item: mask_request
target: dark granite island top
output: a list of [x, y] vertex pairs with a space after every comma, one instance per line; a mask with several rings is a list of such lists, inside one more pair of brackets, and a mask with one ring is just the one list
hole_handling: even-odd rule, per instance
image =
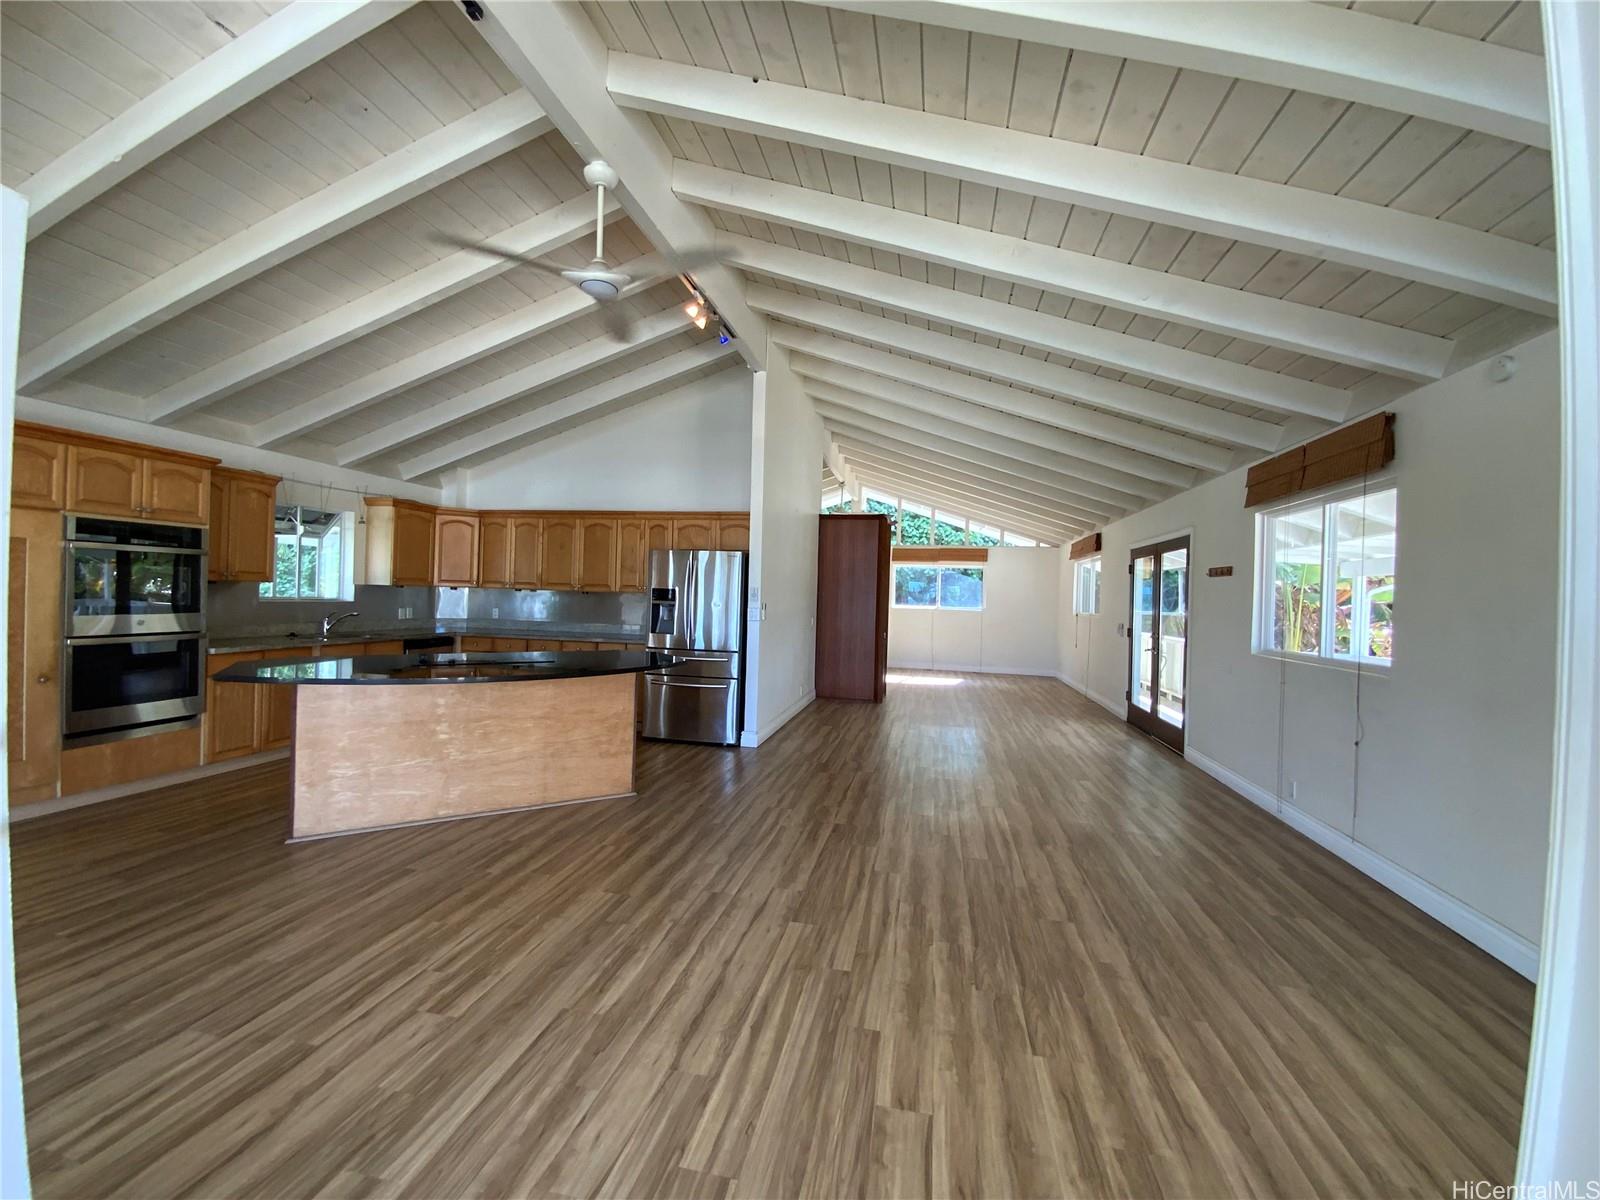
[[236, 663], [213, 676], [218, 682], [305, 685], [332, 684], [370, 685], [499, 683], [582, 678], [666, 670], [680, 661], [669, 653], [656, 651], [555, 651], [458, 653], [426, 651], [400, 655], [364, 655], [294, 659], [255, 660]]

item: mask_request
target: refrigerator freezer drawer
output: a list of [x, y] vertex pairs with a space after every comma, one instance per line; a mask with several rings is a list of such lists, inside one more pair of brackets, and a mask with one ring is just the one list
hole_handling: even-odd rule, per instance
[[674, 681], [678, 680], [707, 678], [712, 679], [737, 679], [740, 674], [738, 653], [732, 652], [675, 649], [668, 652], [680, 661], [671, 669], [670, 678]]
[[648, 738], [688, 741], [727, 745], [736, 743], [738, 733], [738, 680], [702, 677], [682, 678], [647, 673], [645, 677], [644, 717], [643, 735]]

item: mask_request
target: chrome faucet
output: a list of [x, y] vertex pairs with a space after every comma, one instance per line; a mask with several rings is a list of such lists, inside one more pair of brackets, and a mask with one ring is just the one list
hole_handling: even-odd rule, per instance
[[337, 624], [349, 618], [359, 616], [359, 611], [352, 611], [336, 615], [332, 613], [325, 615], [321, 620], [321, 636], [326, 638]]

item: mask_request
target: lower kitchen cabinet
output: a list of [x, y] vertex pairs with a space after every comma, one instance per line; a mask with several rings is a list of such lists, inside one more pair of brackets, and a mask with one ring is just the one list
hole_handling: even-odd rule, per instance
[[206, 762], [215, 762], [256, 753], [258, 748], [257, 703], [269, 685], [217, 682], [214, 676], [227, 667], [240, 662], [260, 660], [264, 654], [257, 652], [210, 655], [207, 660], [206, 711], [203, 719]]
[[[296, 688], [278, 685], [244, 685], [262, 694], [259, 701], [257, 748], [262, 751], [288, 747], [293, 741]], [[265, 659], [287, 659], [304, 657], [304, 651], [296, 649], [265, 651], [260, 656]]]
[[487, 652], [494, 649], [494, 639], [488, 637], [468, 636], [461, 636], [459, 640], [460, 652], [466, 653], [475, 652]]

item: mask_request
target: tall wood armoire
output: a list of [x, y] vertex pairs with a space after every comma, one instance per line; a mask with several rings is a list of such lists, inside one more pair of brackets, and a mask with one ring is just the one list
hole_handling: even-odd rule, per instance
[[816, 646], [816, 696], [822, 698], [883, 702], [888, 650], [888, 620], [890, 597], [890, 525], [887, 516], [876, 514], [821, 515], [819, 532]]

